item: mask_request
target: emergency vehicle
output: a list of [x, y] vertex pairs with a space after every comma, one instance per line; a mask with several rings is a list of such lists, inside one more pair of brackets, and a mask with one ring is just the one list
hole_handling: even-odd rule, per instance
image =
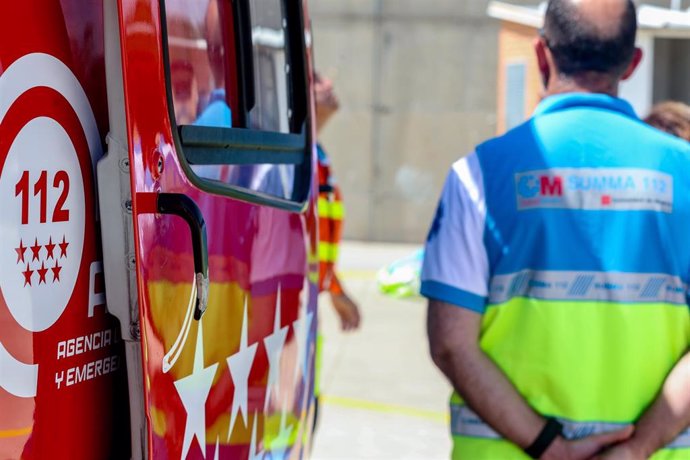
[[300, 0], [24, 0], [2, 3], [0, 31], [0, 459], [240, 459], [301, 457], [308, 454], [313, 404], [313, 365], [318, 267], [315, 229], [313, 108], [309, 89], [312, 78], [306, 5]]

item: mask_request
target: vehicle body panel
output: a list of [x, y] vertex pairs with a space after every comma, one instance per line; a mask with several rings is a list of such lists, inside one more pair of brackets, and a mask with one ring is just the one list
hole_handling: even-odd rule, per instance
[[128, 454], [127, 395], [119, 327], [105, 309], [94, 175], [95, 163], [102, 154], [102, 142], [108, 129], [103, 60], [102, 15], [97, 1], [85, 9], [82, 1], [32, 1], [4, 3], [0, 23], [0, 152], [1, 213], [0, 234], [0, 408], [0, 458], [120, 458]]

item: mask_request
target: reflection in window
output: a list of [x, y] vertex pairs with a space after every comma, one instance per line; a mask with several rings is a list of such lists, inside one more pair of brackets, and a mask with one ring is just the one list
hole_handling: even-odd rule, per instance
[[227, 88], [230, 78], [226, 79], [225, 50], [224, 32], [220, 20], [220, 15], [228, 6], [223, 1], [211, 0], [199, 0], [192, 2], [181, 0], [166, 0], [170, 69], [171, 89], [177, 125], [192, 124], [221, 127], [232, 127], [230, 102], [227, 96]]
[[180, 60], [171, 61], [171, 82], [173, 99], [177, 123], [182, 124], [191, 124], [195, 122], [199, 103], [199, 93], [197, 80], [193, 68], [189, 62]]
[[251, 127], [281, 132], [289, 132], [289, 113], [287, 89], [288, 75], [289, 68], [286, 62], [286, 41], [281, 0], [251, 0], [251, 9], [252, 33], [256, 95], [256, 103], [250, 114]]
[[[289, 66], [287, 62], [284, 13], [281, 0], [250, 0], [255, 100], [247, 115], [247, 126], [238, 126], [232, 119], [239, 120], [238, 65], [233, 47], [235, 42], [232, 2], [228, 0], [165, 0], [169, 54], [171, 92], [176, 124], [224, 128], [241, 128], [288, 133], [290, 113], [288, 91]], [[195, 174], [202, 178], [221, 182], [287, 199], [291, 198], [294, 185], [294, 165], [259, 164], [255, 165], [232, 165], [232, 158], [228, 158], [228, 165], [190, 165]]]

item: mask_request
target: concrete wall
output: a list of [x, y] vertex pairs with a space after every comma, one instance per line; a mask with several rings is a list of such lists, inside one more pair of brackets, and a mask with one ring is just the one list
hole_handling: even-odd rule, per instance
[[[448, 168], [457, 158], [470, 152], [476, 144], [496, 133], [498, 38], [499, 23], [486, 16], [487, 0], [310, 0], [317, 68], [333, 79], [343, 107], [322, 133], [321, 140], [332, 158], [337, 178], [343, 190], [347, 211], [344, 234], [349, 238], [380, 241], [420, 242], [424, 240]], [[669, 1], [660, 0], [653, 3], [669, 7]], [[538, 2], [513, 0], [513, 3], [534, 4]]]

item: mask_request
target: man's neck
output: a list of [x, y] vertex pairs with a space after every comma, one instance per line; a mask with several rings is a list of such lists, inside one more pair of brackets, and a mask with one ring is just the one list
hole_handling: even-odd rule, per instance
[[556, 78], [552, 78], [548, 86], [544, 92], [544, 97], [560, 94], [577, 92], [584, 93], [606, 94], [614, 97], [618, 97], [618, 87], [619, 81], [608, 76], [593, 73], [589, 73], [573, 77], [560, 75]]

